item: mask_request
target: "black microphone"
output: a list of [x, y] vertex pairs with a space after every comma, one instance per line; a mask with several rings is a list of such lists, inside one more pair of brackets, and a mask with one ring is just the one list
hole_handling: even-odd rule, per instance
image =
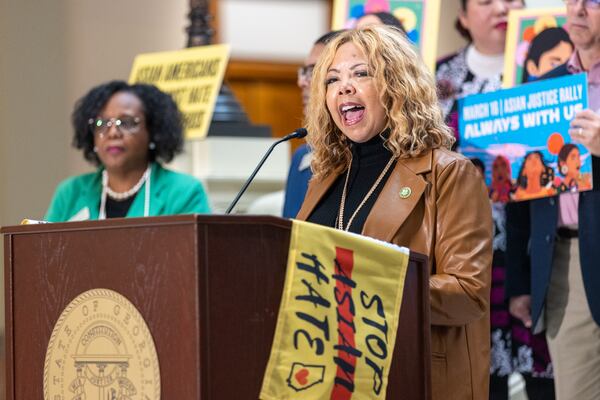
[[260, 169], [275, 147], [276, 146], [281, 143], [287, 141], [291, 139], [297, 139], [304, 138], [307, 134], [307, 130], [304, 128], [298, 128], [293, 132], [283, 137], [272, 144], [257, 166], [252, 173], [234, 199], [225, 212], [225, 214], [230, 214], [233, 209], [252, 181]]

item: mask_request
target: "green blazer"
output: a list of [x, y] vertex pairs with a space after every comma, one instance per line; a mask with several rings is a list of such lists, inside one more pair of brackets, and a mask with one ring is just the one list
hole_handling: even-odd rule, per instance
[[[151, 166], [149, 216], [201, 213], [210, 213], [211, 211], [206, 193], [200, 181], [189, 175], [175, 172], [164, 168], [156, 162]], [[102, 167], [95, 172], [71, 177], [60, 183], [56, 190], [44, 219], [51, 222], [57, 222], [87, 220], [94, 220], [98, 218], [102, 189]], [[126, 217], [144, 217], [145, 183], [140, 189], [129, 209]]]

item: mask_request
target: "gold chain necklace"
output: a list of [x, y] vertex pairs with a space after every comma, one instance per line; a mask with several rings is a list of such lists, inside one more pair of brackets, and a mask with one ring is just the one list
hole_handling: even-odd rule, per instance
[[351, 216], [345, 228], [343, 223], [344, 217], [344, 213], [347, 191], [348, 182], [350, 173], [351, 165], [351, 161], [347, 170], [347, 171], [344, 185], [340, 204], [337, 225], [337, 229], [348, 231], [354, 219], [357, 215], [360, 210], [373, 193], [393, 163], [393, 161], [396, 159], [392, 156], [387, 164], [377, 179], [363, 199], [354, 212]]

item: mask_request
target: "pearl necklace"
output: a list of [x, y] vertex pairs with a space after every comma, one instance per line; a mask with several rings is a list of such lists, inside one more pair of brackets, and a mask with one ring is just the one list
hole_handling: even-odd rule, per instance
[[108, 175], [106, 170], [102, 170], [102, 182], [103, 188], [106, 192], [109, 197], [114, 200], [121, 201], [129, 198], [136, 194], [140, 190], [141, 186], [145, 183], [147, 179], [150, 174], [150, 167], [149, 165], [136, 184], [130, 189], [126, 191], [122, 192], [117, 192], [110, 188], [108, 184]]
[[147, 168], [137, 183], [130, 189], [124, 192], [117, 192], [110, 188], [108, 184], [108, 174], [106, 170], [102, 170], [102, 188], [101, 203], [99, 213], [99, 219], [106, 219], [106, 204], [107, 196], [114, 200], [119, 201], [125, 200], [135, 195], [145, 183], [147, 183], [145, 187], [144, 216], [149, 216], [150, 187], [151, 165], [148, 164]]
[[377, 179], [363, 199], [354, 212], [351, 216], [345, 228], [344, 225], [344, 213], [347, 191], [348, 182], [351, 168], [351, 162], [348, 167], [347, 171], [344, 185], [340, 204], [337, 225], [337, 229], [348, 231], [354, 219], [357, 215], [360, 210], [373, 193], [381, 181], [384, 177], [395, 160], [395, 157], [392, 156], [383, 170]]

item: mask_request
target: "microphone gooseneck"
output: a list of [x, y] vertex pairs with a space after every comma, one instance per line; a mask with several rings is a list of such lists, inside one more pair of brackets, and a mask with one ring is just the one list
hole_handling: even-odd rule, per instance
[[286, 141], [292, 139], [299, 139], [304, 138], [307, 134], [307, 130], [304, 128], [298, 128], [293, 132], [285, 136], [280, 140], [282, 141]]
[[230, 214], [233, 209], [252, 181], [260, 169], [275, 147], [276, 146], [281, 143], [293, 139], [306, 137], [308, 131], [304, 128], [298, 128], [293, 132], [283, 137], [272, 144], [267, 151], [250, 176], [247, 180], [225, 212], [225, 214]]

